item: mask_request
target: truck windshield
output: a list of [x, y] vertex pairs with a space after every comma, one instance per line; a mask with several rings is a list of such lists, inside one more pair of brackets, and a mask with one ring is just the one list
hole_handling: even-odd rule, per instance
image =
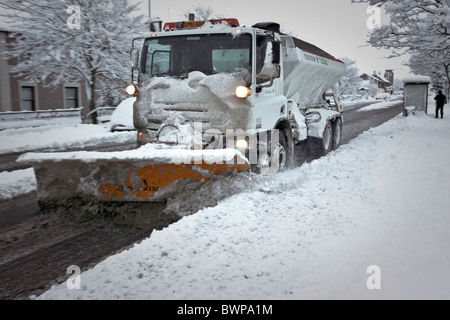
[[225, 72], [233, 72], [242, 69], [250, 70], [251, 64], [251, 53], [252, 43], [250, 34], [242, 34], [238, 36], [234, 36], [230, 34], [206, 34], [204, 35], [195, 35], [171, 36], [147, 39], [144, 44], [141, 69], [140, 80], [144, 81], [151, 77], [158, 76], [187, 77], [189, 72], [196, 71], [200, 71], [207, 75]]

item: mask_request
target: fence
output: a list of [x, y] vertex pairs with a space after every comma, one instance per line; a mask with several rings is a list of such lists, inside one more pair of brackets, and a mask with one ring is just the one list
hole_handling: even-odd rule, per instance
[[7, 122], [17, 122], [37, 120], [41, 120], [61, 118], [77, 118], [81, 119], [82, 113], [83, 108], [79, 108], [75, 109], [66, 109], [48, 110], [30, 111], [4, 112], [0, 113], [0, 123]]
[[36, 126], [59, 123], [60, 122], [64, 123], [69, 122], [81, 123], [85, 120], [88, 120], [93, 112], [97, 112], [97, 118], [100, 123], [108, 122], [115, 109], [114, 107], [102, 107], [96, 109], [88, 114], [84, 120], [83, 116], [83, 108], [69, 109], [42, 110], [34, 111], [22, 111], [0, 112], [0, 130], [10, 128], [14, 128]]

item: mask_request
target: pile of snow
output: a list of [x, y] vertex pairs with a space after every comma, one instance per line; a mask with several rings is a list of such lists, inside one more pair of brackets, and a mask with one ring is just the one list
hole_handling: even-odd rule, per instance
[[137, 98], [133, 97], [132, 98], [128, 98], [122, 101], [116, 108], [112, 114], [110, 118], [110, 122], [111, 130], [129, 130], [134, 129], [133, 112], [133, 105]]
[[53, 150], [64, 150], [68, 148], [81, 148], [89, 146], [94, 146], [109, 143], [124, 143], [136, 141], [136, 132], [119, 132], [111, 133], [108, 126], [79, 124], [72, 126], [68, 125], [60, 126], [55, 126], [51, 125], [34, 128], [11, 129], [0, 131], [0, 154], [38, 150], [42, 149]]
[[202, 130], [195, 130], [194, 126], [190, 123], [185, 121], [185, 119], [180, 114], [174, 113], [167, 118], [161, 125], [158, 138], [158, 142], [177, 144], [182, 145], [187, 147], [185, 148], [193, 148], [196, 146], [202, 146], [203, 140]]
[[32, 192], [36, 190], [36, 180], [33, 168], [22, 170], [18, 170], [11, 172], [0, 172], [0, 200], [10, 199], [11, 198]]
[[369, 111], [373, 110], [382, 109], [388, 108], [398, 104], [400, 102], [398, 101], [387, 101], [383, 102], [375, 103], [359, 109], [357, 111], [361, 112], [362, 111]]
[[[383, 125], [366, 132], [348, 144], [327, 156], [295, 169], [277, 175], [260, 177], [246, 183], [245, 189], [212, 207], [202, 209], [193, 215], [187, 216], [163, 230], [153, 232], [149, 238], [129, 249], [106, 259], [93, 268], [82, 273], [80, 278], [81, 290], [70, 290], [65, 282], [54, 286], [37, 299], [379, 299], [449, 299], [450, 232], [449, 197], [450, 121], [423, 116], [397, 117]], [[197, 201], [206, 203], [206, 196], [212, 198], [231, 191], [225, 185], [210, 184], [207, 192], [198, 195]], [[255, 179], [251, 174], [239, 179]]]
[[219, 23], [211, 23], [210, 21], [206, 21], [203, 26], [200, 27], [200, 29], [211, 29], [222, 30], [231, 28], [231, 27], [226, 21], [222, 21]]
[[358, 105], [362, 103], [363, 102], [376, 102], [376, 99], [373, 97], [369, 97], [367, 98], [363, 98], [365, 99], [350, 101], [352, 100], [341, 100], [341, 104], [344, 109], [353, 107]]
[[195, 114], [195, 118], [198, 123], [202, 123], [202, 120], [207, 120], [211, 127], [223, 131], [230, 128], [246, 128], [248, 124], [250, 102], [246, 99], [237, 98], [235, 94], [236, 87], [246, 84], [245, 78], [249, 75], [248, 70], [244, 70], [232, 73], [221, 73], [208, 76], [201, 72], [195, 71], [189, 73], [188, 78], [183, 79], [161, 78], [156, 77], [143, 82], [140, 96], [135, 105], [134, 114], [134, 124], [137, 129], [148, 128], [148, 122], [165, 120], [175, 113], [188, 118]]

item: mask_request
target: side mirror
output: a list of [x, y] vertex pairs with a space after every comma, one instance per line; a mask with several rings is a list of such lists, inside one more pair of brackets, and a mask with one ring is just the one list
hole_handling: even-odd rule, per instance
[[279, 43], [268, 42], [266, 47], [266, 51], [263, 66], [259, 74], [256, 75], [256, 78], [265, 78], [272, 79], [280, 77], [279, 52]]
[[131, 66], [133, 70], [138, 70], [139, 68], [139, 64], [140, 54], [138, 49], [132, 49], [130, 54], [130, 58]]

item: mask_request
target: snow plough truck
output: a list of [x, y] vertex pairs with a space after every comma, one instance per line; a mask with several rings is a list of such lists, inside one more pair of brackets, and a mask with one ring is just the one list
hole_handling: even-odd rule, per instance
[[272, 22], [259, 23], [250, 27], [240, 26], [237, 19], [219, 19], [204, 21], [186, 21], [163, 24], [160, 20], [153, 23], [149, 36], [133, 39], [131, 53], [132, 83], [126, 91], [136, 98], [133, 109], [134, 126], [137, 130], [137, 149], [118, 152], [86, 152], [30, 153], [23, 155], [18, 161], [33, 164], [37, 182], [38, 200], [41, 207], [62, 203], [69, 199], [89, 199], [106, 202], [162, 202], [194, 183], [208, 181], [212, 176], [237, 171], [251, 170], [261, 174], [271, 174], [294, 166], [296, 145], [301, 144], [300, 152], [313, 152], [322, 156], [339, 146], [343, 127], [342, 110], [335, 86], [347, 70], [344, 63], [316, 46], [281, 32], [279, 24]]

